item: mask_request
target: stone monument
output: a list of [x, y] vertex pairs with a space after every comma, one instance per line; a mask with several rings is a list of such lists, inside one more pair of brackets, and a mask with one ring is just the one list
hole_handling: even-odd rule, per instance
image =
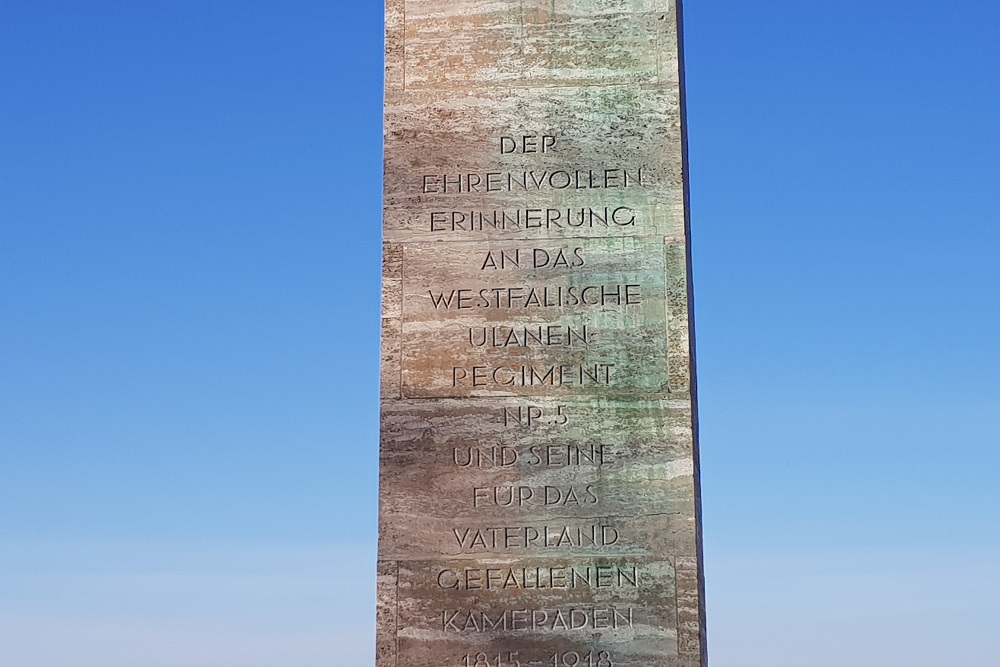
[[679, 0], [386, 0], [386, 33], [380, 488], [376, 665], [380, 667], [700, 667], [706, 664], [691, 311]]

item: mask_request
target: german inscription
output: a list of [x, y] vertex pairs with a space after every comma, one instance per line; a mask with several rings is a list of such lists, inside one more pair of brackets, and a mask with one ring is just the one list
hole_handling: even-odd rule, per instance
[[678, 2], [666, 0], [388, 0], [386, 7], [385, 165], [377, 667], [702, 667], [705, 663], [695, 407], [692, 370]]

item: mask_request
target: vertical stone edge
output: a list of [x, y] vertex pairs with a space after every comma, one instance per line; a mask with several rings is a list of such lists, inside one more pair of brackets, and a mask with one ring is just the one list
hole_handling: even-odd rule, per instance
[[701, 597], [699, 589], [699, 562], [697, 557], [677, 557], [675, 566], [677, 617], [677, 630], [678, 652], [681, 659], [699, 658], [702, 654], [701, 627]]
[[667, 0], [662, 7], [658, 4], [653, 7], [655, 13], [675, 11], [669, 18], [664, 15], [659, 16], [661, 26], [657, 33], [658, 47], [657, 85], [664, 86], [678, 85], [681, 75], [681, 64], [679, 60], [669, 57], [664, 57], [664, 51], [678, 48], [680, 15], [678, 6], [671, 8], [672, 0]]
[[376, 604], [376, 644], [375, 667], [397, 667], [398, 578], [398, 563], [394, 561], [379, 561], [377, 565]]
[[[703, 545], [699, 419], [697, 383], [696, 340], [694, 312], [694, 285], [692, 269], [692, 255], [690, 189], [689, 180], [690, 174], [687, 126], [686, 83], [685, 78], [683, 0], [674, 0], [677, 39], [678, 87], [680, 99], [681, 145], [686, 271], [687, 312], [689, 345], [690, 393], [692, 428], [692, 445], [696, 538], [695, 574], [694, 591], [697, 597], [696, 604], [698, 643], [698, 663], [700, 667], [708, 667]], [[678, 559], [678, 567], [686, 559]], [[678, 606], [680, 611], [680, 593], [678, 593]]]
[[405, 19], [405, 0], [385, 0], [385, 12], [384, 16], [385, 34], [384, 54], [385, 60], [385, 92], [404, 90], [405, 84], [405, 33], [404, 29]]
[[[400, 398], [402, 277], [402, 245], [383, 243], [382, 290], [381, 294], [380, 401]], [[394, 561], [378, 561], [377, 566], [376, 589], [376, 628], [375, 667], [398, 667], [398, 563]], [[385, 0], [384, 25], [384, 101], [404, 88], [404, 0]], [[384, 211], [382, 228], [384, 236]]]
[[691, 318], [690, 303], [689, 276], [690, 266], [685, 239], [667, 237], [664, 241], [664, 284], [667, 301], [666, 325], [669, 393], [677, 399], [691, 394], [693, 401], [692, 380]]
[[398, 244], [383, 243], [382, 304], [381, 335], [381, 371], [380, 394], [382, 400], [401, 398], [401, 372], [402, 274], [402, 245]]
[[[382, 303], [380, 361], [380, 400], [401, 398], [401, 367], [402, 245], [383, 243]], [[394, 94], [403, 90], [405, 83], [404, 71], [405, 63], [404, 33], [405, 23], [405, 0], [385, 0], [384, 19], [385, 36], [384, 51], [384, 110], [388, 101]], [[385, 193], [383, 193], [383, 210], [382, 233], [384, 239], [385, 229]], [[386, 143], [383, 135], [383, 151]], [[387, 162], [383, 159], [383, 169]]]

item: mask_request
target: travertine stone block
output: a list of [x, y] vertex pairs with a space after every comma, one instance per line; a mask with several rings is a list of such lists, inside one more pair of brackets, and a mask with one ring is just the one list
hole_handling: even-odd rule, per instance
[[382, 357], [377, 666], [382, 667], [704, 667], [705, 657], [695, 405], [691, 350], [690, 293], [678, 2], [674, 0], [387, 0]]

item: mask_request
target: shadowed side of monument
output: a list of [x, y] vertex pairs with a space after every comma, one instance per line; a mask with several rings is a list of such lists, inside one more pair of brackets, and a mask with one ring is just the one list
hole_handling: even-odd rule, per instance
[[688, 232], [678, 2], [672, 0], [387, 0], [386, 12], [385, 148], [379, 549], [376, 665], [380, 667], [703, 667], [705, 663], [696, 423], [690, 312]]

